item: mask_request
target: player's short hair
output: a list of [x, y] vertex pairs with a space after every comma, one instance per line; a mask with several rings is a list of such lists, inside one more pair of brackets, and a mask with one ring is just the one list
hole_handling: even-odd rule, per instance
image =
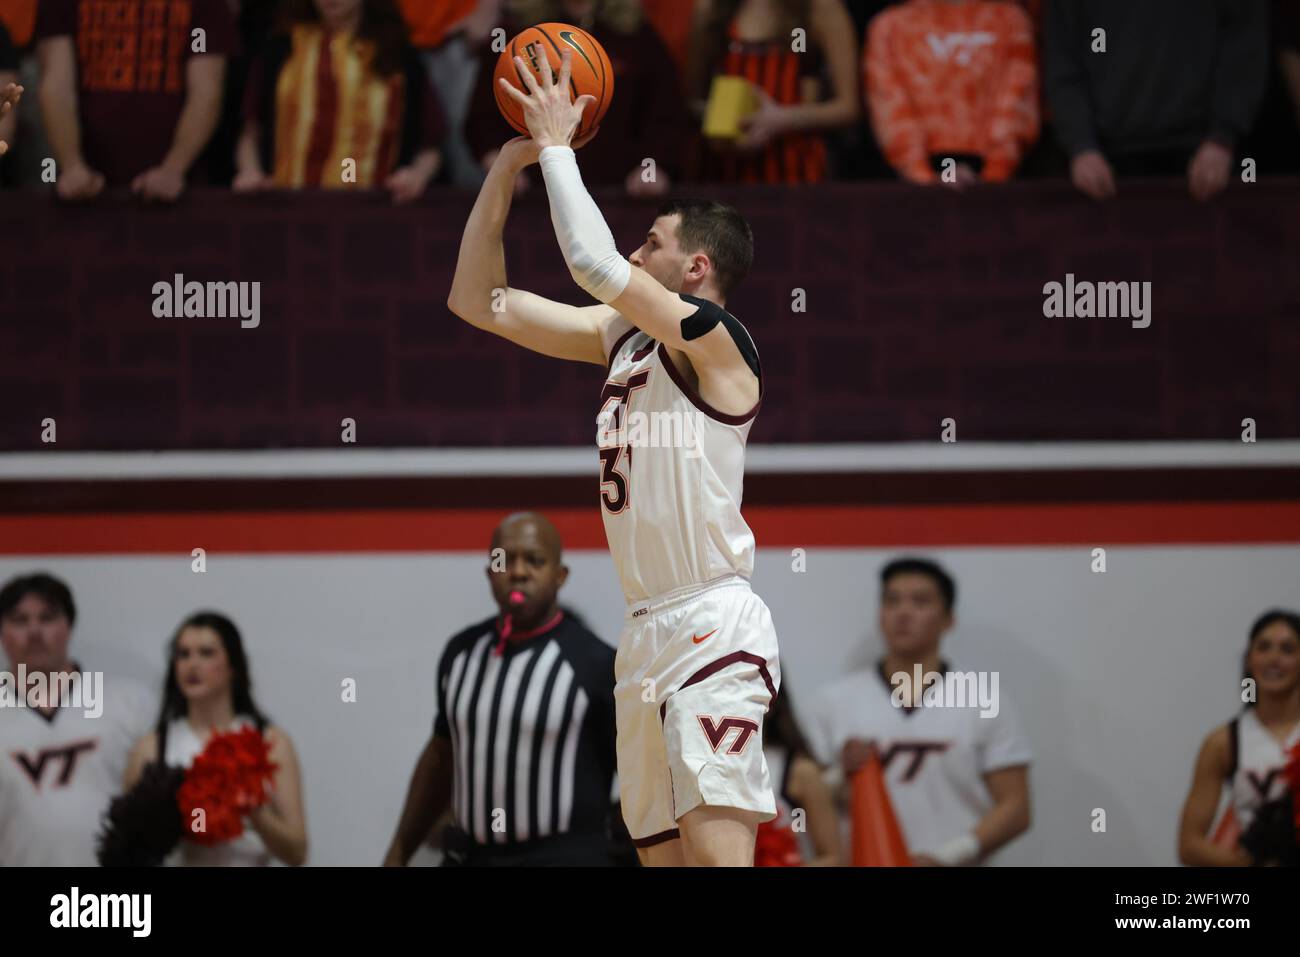
[[893, 577], [902, 574], [920, 574], [931, 578], [939, 589], [947, 611], [951, 613], [955, 607], [956, 593], [956, 583], [952, 576], [937, 563], [928, 559], [913, 557], [903, 557], [891, 561], [884, 566], [880, 573], [880, 579], [882, 591]]
[[0, 591], [0, 620], [7, 618], [21, 601], [31, 594], [35, 594], [48, 604], [62, 611], [70, 626], [75, 624], [76, 610], [71, 591], [63, 581], [45, 572], [38, 572], [33, 574], [18, 576], [6, 583]]
[[687, 253], [702, 251], [708, 255], [712, 263], [718, 289], [724, 299], [745, 277], [751, 268], [753, 257], [753, 237], [749, 224], [735, 208], [726, 204], [706, 199], [677, 198], [662, 204], [655, 218], [678, 214], [680, 218], [677, 233], [678, 245]]
[[[1254, 680], [1249, 665], [1249, 656], [1255, 640], [1262, 631], [1278, 621], [1285, 622], [1296, 636], [1300, 638], [1300, 615], [1293, 611], [1278, 608], [1274, 608], [1260, 615], [1252, 625], [1249, 631], [1247, 645], [1242, 657], [1242, 680]], [[1252, 707], [1256, 702], [1252, 700], [1246, 702], [1246, 707]]]

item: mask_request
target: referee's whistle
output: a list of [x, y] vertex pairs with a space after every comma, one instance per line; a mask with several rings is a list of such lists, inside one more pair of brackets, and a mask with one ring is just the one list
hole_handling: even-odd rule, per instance
[[508, 600], [511, 605], [522, 605], [525, 601], [525, 595], [520, 591], [516, 590], [509, 593]]

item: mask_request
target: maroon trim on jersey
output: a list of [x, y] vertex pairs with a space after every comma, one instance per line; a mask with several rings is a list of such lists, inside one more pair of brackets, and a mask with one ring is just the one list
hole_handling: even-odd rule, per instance
[[680, 838], [680, 832], [678, 828], [675, 828], [644, 838], [633, 840], [634, 847], [643, 848], [653, 846]]
[[625, 343], [631, 336], [640, 331], [635, 325], [618, 339], [612, 348], [609, 355], [607, 363], [607, 369], [611, 367], [619, 351]]
[[[747, 662], [757, 666], [764, 681], [768, 688], [771, 700], [775, 698], [777, 691], [766, 666], [766, 660], [760, 656], [744, 651], [737, 651], [716, 659], [695, 672], [676, 690], [681, 691], [694, 684], [702, 681], [728, 666], [737, 662]], [[664, 700], [660, 710], [661, 724], [665, 719], [668, 699]]]
[[677, 387], [699, 411], [720, 422], [730, 425], [742, 425], [752, 420], [759, 410], [762, 402], [762, 381], [760, 376], [760, 397], [749, 411], [742, 415], [733, 415], [720, 412], [705, 401], [678, 370], [672, 361], [664, 344], [660, 342], [659, 353], [662, 364]]

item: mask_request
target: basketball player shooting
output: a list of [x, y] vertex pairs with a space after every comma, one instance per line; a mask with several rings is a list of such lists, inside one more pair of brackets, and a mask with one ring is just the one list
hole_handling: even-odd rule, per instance
[[[590, 96], [570, 96], [570, 53], [564, 50], [557, 84], [545, 56], [539, 58], [540, 81], [516, 56], [527, 94], [502, 81], [503, 92], [521, 105], [531, 135], [506, 143], [486, 177], [464, 232], [448, 307], [473, 325], [548, 356], [601, 365], [607, 372], [597, 421], [601, 509], [608, 541], [628, 605], [615, 666], [618, 768], [624, 819], [645, 865], [752, 865], [757, 826], [777, 815], [769, 774], [763, 755], [761, 727], [780, 680], [776, 637], [767, 607], [749, 588], [756, 542], [740, 511], [745, 443], [763, 392], [757, 351], [745, 328], [723, 308], [726, 295], [749, 270], [753, 239], [746, 221], [732, 208], [708, 201], [678, 200], [662, 208], [642, 246], [627, 259], [618, 253], [611, 231], [581, 180], [572, 141]], [[601, 304], [574, 308], [508, 286], [501, 238], [516, 174], [534, 161], [541, 164], [557, 238], [573, 280]], [[691, 441], [663, 443], [634, 441], [631, 418], [692, 423]]]

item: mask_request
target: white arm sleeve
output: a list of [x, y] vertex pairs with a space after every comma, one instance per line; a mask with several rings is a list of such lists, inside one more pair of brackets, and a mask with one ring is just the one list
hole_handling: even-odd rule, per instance
[[599, 209], [583, 184], [573, 149], [566, 146], [548, 146], [540, 152], [540, 163], [549, 199], [552, 220], [560, 246], [571, 274], [579, 286], [600, 302], [609, 303], [623, 292], [630, 280], [632, 266], [617, 250], [614, 239]]

